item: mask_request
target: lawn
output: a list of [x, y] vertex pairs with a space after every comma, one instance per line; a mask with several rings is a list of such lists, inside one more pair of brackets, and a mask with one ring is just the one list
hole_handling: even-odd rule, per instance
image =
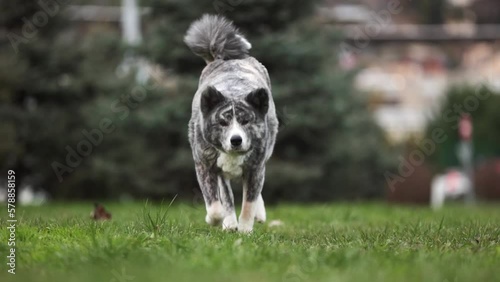
[[[500, 281], [500, 206], [463, 207], [456, 205], [434, 212], [426, 208], [390, 206], [380, 203], [337, 203], [317, 205], [282, 205], [268, 208], [268, 221], [281, 219], [283, 226], [257, 225], [252, 235], [228, 233], [204, 224], [204, 207], [178, 203], [166, 211], [166, 205], [146, 205], [142, 203], [109, 203], [104, 206], [114, 215], [111, 221], [95, 222], [88, 217], [93, 207], [90, 203], [54, 204], [38, 207], [18, 207], [17, 214], [18, 224], [16, 236], [17, 267], [15, 276], [6, 272], [7, 232], [5, 228], [0, 234], [0, 251], [2, 258], [0, 281], [103, 281], [107, 282], [148, 281], [403, 281]], [[1, 206], [0, 226], [6, 226], [7, 215], [6, 206]]]

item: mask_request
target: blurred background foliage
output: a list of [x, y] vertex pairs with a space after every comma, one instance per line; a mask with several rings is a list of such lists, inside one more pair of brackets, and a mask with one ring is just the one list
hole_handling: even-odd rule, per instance
[[[238, 25], [253, 45], [252, 54], [268, 68], [273, 81], [273, 94], [283, 123], [274, 155], [268, 167], [265, 197], [270, 200], [293, 200], [297, 201], [376, 197], [383, 194], [383, 173], [391, 164], [382, 132], [374, 123], [362, 100], [353, 93], [351, 86], [352, 74], [338, 71], [334, 47], [340, 36], [307, 19], [313, 11], [315, 1], [244, 1], [236, 7], [220, 6], [211, 1], [153, 1], [148, 2], [153, 12], [144, 18], [144, 44], [135, 50], [126, 49], [114, 32], [102, 28], [81, 33], [59, 14], [27, 44], [20, 44], [19, 54], [14, 56], [11, 44], [3, 44], [0, 53], [3, 62], [0, 70], [2, 131], [5, 137], [0, 152], [3, 167], [14, 169], [35, 187], [42, 187], [56, 198], [110, 198], [126, 195], [137, 197], [164, 197], [180, 194], [186, 197], [198, 193], [191, 154], [187, 139], [187, 125], [190, 115], [190, 105], [204, 62], [189, 51], [181, 39], [190, 23], [205, 13], [216, 13], [215, 8], [220, 9]], [[168, 73], [159, 81], [150, 81], [151, 87], [144, 87], [147, 97], [122, 120], [113, 103], [129, 95], [135, 86], [131, 77], [118, 74], [117, 70], [126, 52], [132, 51], [152, 62], [158, 63]], [[74, 149], [84, 137], [81, 130], [97, 129], [102, 118], [110, 118], [116, 128], [111, 134], [104, 134], [103, 140], [72, 172], [63, 174], [63, 181], [59, 183], [51, 165], [55, 161], [64, 165], [68, 146]], [[7, 3], [2, 1], [2, 24], [10, 31], [20, 31], [22, 27], [17, 19], [31, 16], [39, 8], [30, 1], [25, 0]]]
[[[384, 172], [395, 169], [398, 150], [387, 142], [383, 132], [376, 124], [364, 98], [353, 90], [353, 80], [356, 70], [340, 70], [338, 66], [338, 46], [342, 39], [341, 34], [311, 18], [318, 1], [280, 0], [253, 0], [239, 1], [237, 6], [228, 5], [231, 1], [151, 0], [143, 2], [152, 10], [142, 18], [143, 44], [134, 48], [125, 45], [112, 25], [102, 24], [95, 28], [81, 29], [58, 12], [27, 44], [20, 44], [17, 55], [8, 41], [0, 42], [0, 131], [3, 137], [0, 143], [0, 166], [4, 169], [15, 169], [21, 182], [47, 191], [55, 199], [82, 199], [130, 197], [165, 198], [178, 194], [187, 199], [200, 196], [187, 136], [187, 128], [192, 100], [204, 62], [192, 54], [182, 41], [189, 24], [205, 13], [223, 12], [241, 29], [253, 46], [251, 53], [266, 66], [272, 79], [274, 99], [282, 122], [273, 157], [268, 165], [264, 196], [269, 202], [284, 201], [321, 201], [351, 199], [369, 199], [383, 196], [385, 192]], [[74, 151], [82, 140], [87, 140], [82, 131], [98, 130], [103, 119], [111, 119], [114, 130], [108, 134], [103, 133], [103, 139], [79, 165], [62, 175], [63, 181], [59, 181], [53, 169], [54, 161], [67, 166], [68, 148]], [[30, 0], [0, 2], [0, 25], [9, 32], [22, 33], [23, 17], [29, 18], [41, 9]], [[132, 53], [161, 73], [142, 86], [136, 82], [134, 72], [125, 72], [123, 61]], [[484, 116], [476, 117], [486, 121], [495, 113], [493, 103], [481, 106], [489, 107]], [[444, 148], [435, 156], [443, 165], [447, 165]], [[489, 136], [494, 151], [498, 153], [499, 140]], [[137, 90], [146, 98], [140, 101], [132, 96]], [[451, 91], [449, 103], [461, 98]], [[440, 20], [429, 13], [429, 24]], [[432, 5], [439, 9], [433, 1], [425, 1], [420, 6]], [[432, 126], [445, 126], [437, 119]], [[485, 130], [478, 129], [477, 134], [487, 134]]]

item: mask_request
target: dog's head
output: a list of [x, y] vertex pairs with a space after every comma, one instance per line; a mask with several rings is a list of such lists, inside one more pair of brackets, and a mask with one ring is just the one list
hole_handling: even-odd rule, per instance
[[201, 97], [200, 106], [203, 117], [204, 136], [207, 141], [221, 151], [231, 154], [244, 154], [260, 144], [266, 133], [266, 117], [269, 107], [269, 95], [266, 89], [260, 88], [250, 92], [240, 98], [231, 99], [222, 95], [216, 88], [209, 86], [202, 92]]

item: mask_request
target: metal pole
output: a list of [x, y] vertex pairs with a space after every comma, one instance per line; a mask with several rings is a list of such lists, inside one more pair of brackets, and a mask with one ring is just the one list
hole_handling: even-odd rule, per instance
[[142, 38], [140, 26], [140, 17], [139, 8], [136, 0], [122, 0], [122, 32], [124, 40], [128, 45], [134, 46], [138, 45], [142, 42]]
[[476, 199], [475, 193], [474, 180], [473, 141], [472, 136], [473, 128], [471, 116], [468, 114], [463, 114], [460, 120], [459, 125], [459, 132], [461, 140], [458, 154], [462, 164], [464, 172], [465, 172], [469, 180], [470, 184], [469, 191], [466, 195], [466, 203], [471, 204], [475, 203]]

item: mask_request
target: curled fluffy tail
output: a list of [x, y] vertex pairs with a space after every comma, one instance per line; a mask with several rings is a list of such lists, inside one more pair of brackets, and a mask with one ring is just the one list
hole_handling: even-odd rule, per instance
[[184, 42], [186, 43], [193, 53], [203, 58], [208, 63], [217, 59], [227, 60], [234, 59], [241, 59], [247, 57], [250, 49], [251, 49], [251, 45], [243, 36], [233, 24], [233, 23], [222, 16], [204, 14], [202, 18], [192, 23], [187, 32], [184, 38]]

